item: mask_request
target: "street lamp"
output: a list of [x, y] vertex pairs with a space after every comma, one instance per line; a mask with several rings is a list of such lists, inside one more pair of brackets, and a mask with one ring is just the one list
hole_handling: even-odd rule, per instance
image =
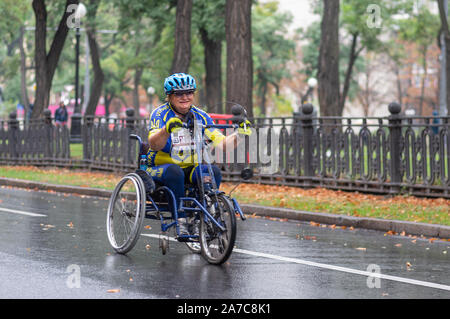
[[301, 99], [301, 103], [302, 105], [308, 102], [308, 99], [309, 97], [312, 93], [314, 89], [317, 85], [318, 84], [317, 79], [316, 79], [312, 77], [310, 78], [309, 78], [307, 82], [308, 86], [308, 89], [305, 95], [303, 95]]
[[75, 101], [74, 112], [71, 119], [71, 142], [81, 142], [81, 117], [82, 117], [79, 103], [78, 98], [79, 100], [79, 51], [80, 29], [80, 23], [81, 19], [86, 15], [87, 11], [85, 4], [79, 3], [75, 12], [75, 19], [77, 20], [76, 29], [76, 45], [75, 52], [76, 56], [75, 61]]

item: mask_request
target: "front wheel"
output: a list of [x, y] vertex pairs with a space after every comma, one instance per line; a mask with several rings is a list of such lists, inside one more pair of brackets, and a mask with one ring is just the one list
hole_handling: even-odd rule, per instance
[[236, 237], [236, 218], [234, 212], [233, 206], [229, 200], [222, 194], [220, 194], [211, 196], [208, 200], [208, 210], [209, 212], [219, 224], [225, 228], [223, 231], [213, 223], [210, 219], [205, 216], [202, 217], [200, 228], [200, 236], [201, 254], [210, 264], [223, 264], [230, 256], [233, 249]]
[[141, 178], [136, 173], [130, 173], [123, 177], [116, 186], [113, 192], [109, 202], [107, 214], [107, 235], [110, 243], [116, 252], [124, 254], [130, 251], [136, 243], [139, 237], [142, 227], [145, 214], [146, 201], [144, 184]]

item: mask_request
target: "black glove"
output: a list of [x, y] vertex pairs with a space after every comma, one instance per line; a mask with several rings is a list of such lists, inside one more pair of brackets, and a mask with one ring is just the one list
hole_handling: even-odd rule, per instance
[[250, 136], [252, 133], [251, 126], [251, 122], [249, 120], [245, 119], [239, 124], [238, 133], [241, 134]]
[[175, 132], [182, 128], [182, 121], [177, 117], [172, 117], [172, 118], [168, 120], [165, 126], [167, 132], [170, 134], [173, 132]]

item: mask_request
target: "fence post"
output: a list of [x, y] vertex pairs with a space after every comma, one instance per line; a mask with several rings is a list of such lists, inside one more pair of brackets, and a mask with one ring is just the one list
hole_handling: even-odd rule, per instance
[[17, 146], [18, 144], [18, 136], [19, 122], [17, 119], [17, 115], [15, 111], [14, 111], [9, 114], [8, 129], [9, 134], [8, 135], [9, 156], [9, 160], [13, 163], [10, 164], [13, 164], [18, 156]]
[[391, 114], [389, 117], [389, 126], [390, 164], [391, 186], [391, 193], [398, 193], [400, 190], [400, 184], [402, 180], [401, 163], [401, 128], [402, 118], [400, 114], [401, 108], [400, 104], [393, 102], [389, 104], [388, 109]]
[[53, 130], [52, 123], [51, 112], [48, 108], [43, 111], [44, 121], [43, 125], [44, 127], [45, 137], [44, 146], [45, 144], [44, 153], [44, 161], [48, 163], [48, 162], [53, 160]]
[[312, 117], [314, 109], [312, 104], [307, 103], [301, 106], [301, 123], [302, 127], [301, 131], [303, 140], [303, 162], [304, 176], [309, 178], [305, 179], [305, 186], [312, 186], [312, 177], [314, 176], [313, 161], [313, 135], [314, 133]]
[[135, 147], [135, 143], [134, 140], [129, 139], [129, 135], [133, 133], [134, 133], [135, 124], [135, 120], [134, 116], [136, 111], [132, 108], [127, 108], [125, 114], [126, 112], [126, 126], [125, 130], [126, 134], [123, 138], [124, 138], [125, 149], [126, 149], [125, 155], [125, 159], [124, 163], [125, 165], [133, 163], [133, 155], [134, 157], [133, 147]]

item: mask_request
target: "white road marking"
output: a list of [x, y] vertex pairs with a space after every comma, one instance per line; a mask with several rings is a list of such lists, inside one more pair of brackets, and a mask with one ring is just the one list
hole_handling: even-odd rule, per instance
[[47, 217], [47, 215], [42, 214], [34, 213], [23, 211], [11, 209], [5, 208], [1, 208], [0, 206], [0, 211], [2, 211], [10, 213], [25, 215], [35, 217]]
[[[337, 271], [360, 275], [367, 276], [367, 277], [383, 279], [399, 282], [415, 285], [445, 290], [450, 292], [450, 286], [441, 284], [434, 283], [412, 279], [378, 273], [371, 272], [358, 270], [339, 266], [331, 265], [309, 261], [296, 258], [285, 257], [276, 255], [258, 252], [251, 251], [242, 249], [234, 248], [233, 251], [234, 253], [238, 253], [271, 259], [280, 261], [293, 263], [322, 268]], [[145, 236], [159, 239], [160, 235], [156, 234], [141, 234]], [[169, 240], [173, 241], [177, 241], [175, 238], [169, 237]]]

